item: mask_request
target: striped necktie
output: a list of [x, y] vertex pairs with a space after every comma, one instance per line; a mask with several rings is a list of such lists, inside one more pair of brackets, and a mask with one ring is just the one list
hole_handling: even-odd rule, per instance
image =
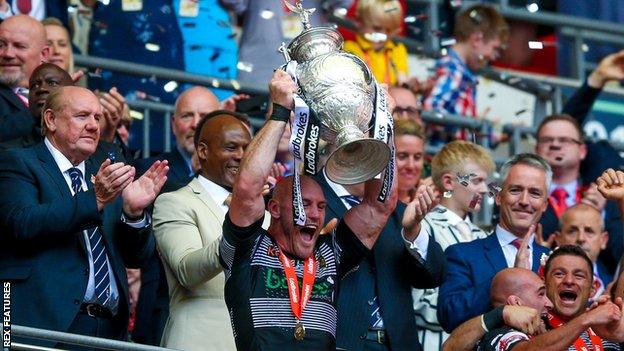
[[[105, 306], [109, 301], [111, 293], [110, 280], [109, 276], [107, 251], [103, 241], [103, 238], [98, 227], [96, 227], [87, 229], [87, 234], [89, 241], [91, 253], [93, 261], [94, 277], [94, 287], [95, 299], [98, 304]], [[74, 192], [76, 194], [83, 191], [82, 184], [82, 173], [79, 169], [74, 167], [67, 170], [71, 180], [71, 185]]]
[[353, 207], [357, 205], [361, 202], [359, 198], [353, 195], [344, 195], [339, 197], [341, 198], [341, 199], [348, 203], [350, 207]]

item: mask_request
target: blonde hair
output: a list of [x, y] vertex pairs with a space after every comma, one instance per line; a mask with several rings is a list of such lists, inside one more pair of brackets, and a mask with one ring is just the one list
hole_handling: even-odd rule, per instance
[[72, 45], [72, 40], [70, 31], [68, 30], [58, 18], [52, 17], [48, 17], [40, 21], [45, 26], [56, 26], [60, 27], [66, 31], [67, 35], [69, 50], [69, 60], [68, 73], [71, 74], [74, 72], [74, 63]]
[[411, 119], [398, 119], [394, 121], [394, 133], [395, 137], [399, 137], [405, 135], [409, 135], [418, 137], [424, 141], [425, 139], [425, 135], [422, 127], [415, 121]]
[[65, 105], [65, 101], [62, 99], [63, 95], [63, 87], [60, 87], [49, 94], [46, 100], [42, 109], [41, 124], [41, 129], [42, 135], [46, 135], [48, 130], [45, 119], [45, 111], [51, 110], [55, 113], [61, 113]]
[[404, 16], [403, 8], [398, 0], [359, 0], [356, 9], [356, 17], [361, 23], [369, 20], [372, 18], [376, 18], [380, 20], [384, 23], [390, 25], [390, 27], [397, 31], [400, 29]]
[[461, 172], [465, 163], [471, 161], [486, 169], [488, 174], [494, 171], [495, 165], [488, 151], [481, 146], [470, 142], [456, 140], [445, 145], [433, 158], [431, 163], [432, 171], [432, 178], [435, 184], [438, 188], [443, 189], [441, 181], [442, 175], [446, 173], [452, 173]]
[[456, 19], [453, 33], [456, 40], [460, 42], [466, 41], [472, 33], [479, 32], [483, 33], [483, 38], [487, 41], [491, 40], [497, 37], [504, 42], [507, 40], [509, 33], [509, 28], [507, 23], [500, 13], [493, 7], [489, 5], [477, 4], [466, 9], [459, 14]]

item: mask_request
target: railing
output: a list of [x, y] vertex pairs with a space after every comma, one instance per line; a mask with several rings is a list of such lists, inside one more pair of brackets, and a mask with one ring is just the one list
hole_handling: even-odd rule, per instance
[[[17, 336], [22, 338], [35, 339], [82, 346], [106, 350], [141, 351], [173, 351], [171, 349], [133, 343], [75, 334], [36, 328], [16, 325], [11, 325], [11, 336]], [[17, 350], [59, 350], [57, 349], [13, 342], [10, 349]]]

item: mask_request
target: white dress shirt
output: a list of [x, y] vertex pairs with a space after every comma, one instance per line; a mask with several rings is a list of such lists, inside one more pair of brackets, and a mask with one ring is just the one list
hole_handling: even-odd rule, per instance
[[576, 195], [577, 189], [579, 185], [577, 180], [564, 184], [558, 184], [552, 183], [550, 186], [549, 192], [549, 196], [553, 194], [551, 193], [557, 188], [562, 188], [567, 192], [566, 203], [568, 207], [575, 205], [576, 201]]
[[[519, 239], [518, 237], [504, 229], [499, 225], [497, 225], [495, 233], [498, 239], [499, 243], [501, 247], [507, 263], [507, 267], [514, 267], [516, 257], [518, 250], [512, 243], [515, 239]], [[529, 240], [529, 246], [528, 250], [529, 254], [529, 263], [532, 268], [533, 262], [533, 248], [534, 234], [531, 234], [531, 238]]]
[[201, 175], [199, 175], [198, 180], [207, 192], [208, 194], [223, 211], [224, 216], [228, 212], [229, 207], [226, 203], [226, 199], [231, 193], [221, 186], [215, 183]]

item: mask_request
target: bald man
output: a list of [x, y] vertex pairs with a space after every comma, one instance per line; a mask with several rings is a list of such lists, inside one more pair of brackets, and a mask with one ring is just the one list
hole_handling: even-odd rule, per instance
[[229, 206], [230, 193], [244, 152], [251, 139], [246, 117], [236, 113], [219, 110], [209, 114], [198, 124], [195, 136], [195, 145], [201, 166], [201, 173], [188, 184], [177, 191], [163, 194], [157, 199], [154, 209], [154, 221], [158, 250], [163, 260], [170, 293], [170, 313], [162, 339], [162, 347], [184, 350], [236, 350], [229, 317], [223, 296], [225, 278], [219, 263], [218, 247], [224, 218]]
[[137, 171], [141, 174], [143, 170], [146, 170], [155, 159], [161, 160], [165, 159], [169, 161], [170, 170], [167, 182], [163, 188], [163, 192], [175, 191], [185, 185], [189, 182], [194, 173], [192, 165], [192, 157], [195, 152], [194, 140], [195, 130], [197, 125], [201, 119], [211, 112], [219, 109], [220, 105], [218, 99], [209, 89], [199, 86], [195, 86], [183, 92], [176, 101], [174, 114], [171, 119], [171, 127], [176, 140], [176, 146], [171, 152], [165, 153], [155, 158], [140, 160], [136, 162]]
[[26, 15], [19, 15], [8, 18], [0, 23], [0, 142], [22, 137], [30, 132], [34, 124], [28, 109], [28, 82], [33, 71], [38, 65], [47, 60], [49, 53], [49, 49], [46, 43], [46, 33], [43, 25], [36, 20]]

